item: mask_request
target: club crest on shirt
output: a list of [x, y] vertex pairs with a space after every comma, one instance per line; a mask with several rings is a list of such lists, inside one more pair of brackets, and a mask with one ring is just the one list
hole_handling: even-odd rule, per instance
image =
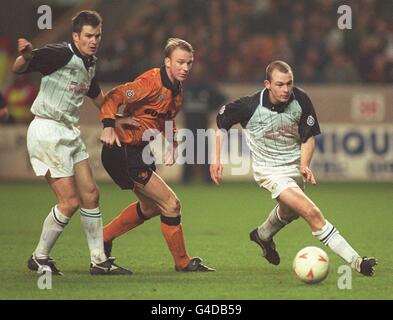
[[309, 115], [307, 119], [307, 125], [311, 127], [312, 126], [315, 124], [315, 120], [313, 116]]
[[128, 98], [132, 98], [134, 95], [134, 90], [128, 90], [127, 89], [126, 94]]

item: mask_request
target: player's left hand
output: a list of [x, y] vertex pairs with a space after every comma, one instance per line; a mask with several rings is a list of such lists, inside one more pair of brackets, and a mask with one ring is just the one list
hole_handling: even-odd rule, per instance
[[314, 185], [316, 184], [316, 181], [313, 174], [311, 170], [308, 166], [301, 166], [300, 171], [306, 182], [311, 184]]
[[210, 175], [213, 182], [217, 185], [219, 185], [223, 175], [223, 167], [221, 163], [215, 164], [217, 163], [212, 163], [210, 166], [209, 171], [210, 169]]
[[178, 153], [177, 152], [177, 146], [175, 146], [172, 144], [170, 144], [166, 152], [165, 160], [164, 164], [167, 166], [172, 166], [176, 161]]

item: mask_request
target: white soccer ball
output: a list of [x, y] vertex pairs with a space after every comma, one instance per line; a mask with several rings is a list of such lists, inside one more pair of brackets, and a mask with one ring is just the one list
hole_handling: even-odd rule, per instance
[[329, 270], [329, 258], [326, 252], [318, 247], [310, 246], [304, 248], [297, 253], [294, 259], [293, 264], [293, 269], [297, 277], [304, 282], [309, 283], [317, 283], [323, 281], [327, 277]]

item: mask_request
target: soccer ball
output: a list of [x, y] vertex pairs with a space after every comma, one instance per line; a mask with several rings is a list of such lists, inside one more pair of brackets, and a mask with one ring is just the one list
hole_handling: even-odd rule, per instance
[[304, 248], [297, 253], [294, 259], [293, 264], [293, 269], [297, 277], [304, 282], [309, 283], [317, 283], [323, 281], [327, 277], [329, 270], [329, 258], [325, 251], [318, 247], [310, 246]]

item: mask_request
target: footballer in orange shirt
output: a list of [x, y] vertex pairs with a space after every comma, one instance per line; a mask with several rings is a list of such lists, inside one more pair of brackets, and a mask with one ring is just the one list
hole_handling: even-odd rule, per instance
[[[146, 163], [142, 156], [144, 148], [149, 148], [148, 141], [144, 141], [143, 135], [147, 130], [154, 129], [162, 132], [169, 141], [170, 148], [166, 153], [165, 165], [173, 165], [175, 161], [175, 151], [177, 144], [174, 138], [176, 131], [174, 119], [182, 104], [182, 82], [187, 78], [193, 63], [193, 48], [188, 42], [177, 38], [170, 38], [166, 43], [164, 65], [160, 68], [154, 68], [142, 74], [133, 81], [114, 88], [105, 97], [100, 116], [104, 126], [101, 138], [103, 144], [102, 155], [102, 161], [106, 170], [115, 182], [123, 189], [132, 189], [138, 198], [137, 202], [131, 204], [126, 208], [104, 228], [104, 245], [107, 256], [111, 256], [113, 240], [128, 231], [142, 224], [147, 220], [160, 214], [161, 222], [161, 230], [174, 260], [176, 271], [192, 272], [197, 271], [216, 271], [202, 263], [202, 259], [198, 257], [191, 258], [187, 252], [184, 239], [181, 221], [181, 207], [179, 199], [173, 191], [156, 172], [154, 163]], [[165, 135], [165, 124], [168, 120], [173, 122], [173, 132]], [[127, 119], [122, 126], [120, 121], [114, 122], [119, 113]]]

